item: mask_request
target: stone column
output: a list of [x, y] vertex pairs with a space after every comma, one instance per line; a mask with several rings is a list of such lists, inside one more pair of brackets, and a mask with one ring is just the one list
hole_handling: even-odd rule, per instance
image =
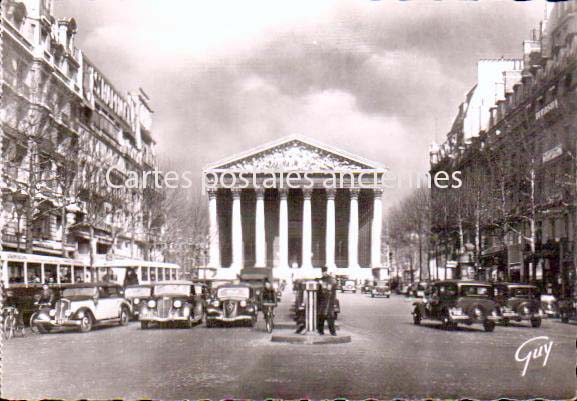
[[233, 198], [232, 211], [232, 267], [240, 271], [243, 265], [243, 256], [244, 250], [242, 230], [241, 203], [241, 195], [242, 189], [236, 188], [231, 189]]
[[359, 269], [358, 258], [358, 247], [359, 231], [358, 208], [358, 198], [359, 190], [355, 188], [350, 188], [350, 211], [348, 235], [348, 267], [350, 272], [352, 272]]
[[256, 188], [256, 201], [255, 236], [256, 256], [255, 267], [266, 267], [266, 251], [265, 228], [265, 213], [264, 202], [265, 188]]
[[288, 262], [288, 207], [287, 203], [288, 191], [287, 189], [279, 189], [279, 259], [279, 269], [282, 271], [288, 272], [289, 267]]
[[220, 267], [220, 254], [219, 231], [218, 223], [217, 202], [217, 189], [215, 188], [208, 189], [209, 205], [209, 262], [208, 266], [211, 267], [216, 268]]
[[383, 189], [373, 189], [373, 213], [371, 229], [371, 268], [382, 267], [381, 252], [381, 244], [382, 222], [382, 199]]
[[306, 269], [312, 269], [312, 226], [311, 203], [312, 189], [308, 188], [304, 188], [303, 191], [304, 200], [303, 201], [303, 210], [302, 243], [302, 264], [301, 268]]
[[329, 272], [333, 272], [336, 270], [335, 257], [335, 238], [336, 234], [335, 223], [335, 201], [336, 189], [326, 189], [326, 195], [327, 199], [326, 208], [326, 237], [325, 244], [326, 266]]

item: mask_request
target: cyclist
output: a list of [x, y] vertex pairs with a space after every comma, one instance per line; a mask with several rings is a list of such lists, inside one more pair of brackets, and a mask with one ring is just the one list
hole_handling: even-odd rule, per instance
[[269, 332], [272, 331], [272, 319], [274, 315], [274, 308], [277, 303], [276, 292], [268, 278], [265, 278], [264, 283], [264, 288], [261, 295], [261, 304], [264, 317], [267, 322], [267, 329]]
[[51, 305], [53, 304], [55, 300], [55, 296], [54, 291], [50, 288], [48, 284], [43, 284], [41, 293], [37, 295], [37, 301], [36, 303], [40, 305]]

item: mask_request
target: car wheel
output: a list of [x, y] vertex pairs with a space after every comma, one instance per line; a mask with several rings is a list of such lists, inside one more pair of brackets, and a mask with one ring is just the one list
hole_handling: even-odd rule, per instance
[[144, 321], [141, 321], [141, 329], [144, 330], [148, 329], [149, 325], [148, 326], [148, 322]]
[[93, 323], [93, 319], [91, 313], [87, 312], [85, 312], [83, 318], [82, 316], [80, 327], [80, 331], [84, 333], [86, 332], [90, 332], [92, 329]]
[[16, 321], [14, 316], [10, 316], [6, 317], [3, 323], [3, 336], [5, 340], [7, 340], [11, 339], [14, 335], [14, 328], [16, 324]]
[[420, 325], [422, 319], [420, 311], [416, 308], [413, 314], [413, 321], [415, 325]]
[[493, 332], [495, 328], [495, 323], [492, 321], [485, 321], [483, 324], [484, 330], [487, 332]]
[[561, 312], [560, 317], [562, 323], [568, 323], [569, 321], [569, 317], [567, 313], [563, 312]]
[[534, 319], [531, 319], [531, 326], [534, 328], [539, 328], [541, 325], [542, 320], [538, 318]]
[[126, 307], [123, 306], [121, 309], [120, 313], [119, 324], [121, 326], [126, 326], [129, 322], [130, 317], [129, 312]]
[[251, 326], [249, 327], [255, 327], [256, 323], [257, 323], [257, 319], [255, 315], [250, 321], [249, 325]]
[[371, 294], [371, 298], [374, 298], [376, 296], [373, 294]]

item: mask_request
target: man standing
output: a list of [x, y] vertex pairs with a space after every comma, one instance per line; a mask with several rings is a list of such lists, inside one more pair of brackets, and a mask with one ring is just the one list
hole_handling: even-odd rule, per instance
[[335, 319], [336, 293], [336, 281], [333, 277], [329, 275], [327, 267], [322, 267], [322, 277], [320, 280], [318, 295], [317, 324], [317, 328], [320, 335], [324, 335], [324, 323], [326, 319], [331, 335], [336, 336]]

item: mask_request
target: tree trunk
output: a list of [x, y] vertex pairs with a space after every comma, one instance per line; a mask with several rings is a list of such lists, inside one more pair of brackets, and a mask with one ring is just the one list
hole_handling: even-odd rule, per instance
[[62, 251], [62, 255], [63, 257], [67, 257], [66, 245], [67, 243], [67, 217], [66, 206], [62, 206], [61, 211], [61, 231], [62, 229], [61, 235]]
[[26, 238], [25, 249], [26, 247], [26, 253], [31, 254], [33, 253], [33, 224], [34, 208], [36, 189], [36, 181], [34, 165], [35, 163], [35, 148], [33, 139], [29, 139], [28, 142], [29, 159], [28, 166], [29, 171], [28, 174], [28, 178], [29, 192], [25, 204], [26, 228], [25, 232]]
[[94, 228], [92, 224], [90, 224], [89, 229], [89, 261], [91, 273], [91, 281], [94, 282], [98, 281], [98, 271], [95, 271], [95, 265], [96, 241], [94, 235]]

